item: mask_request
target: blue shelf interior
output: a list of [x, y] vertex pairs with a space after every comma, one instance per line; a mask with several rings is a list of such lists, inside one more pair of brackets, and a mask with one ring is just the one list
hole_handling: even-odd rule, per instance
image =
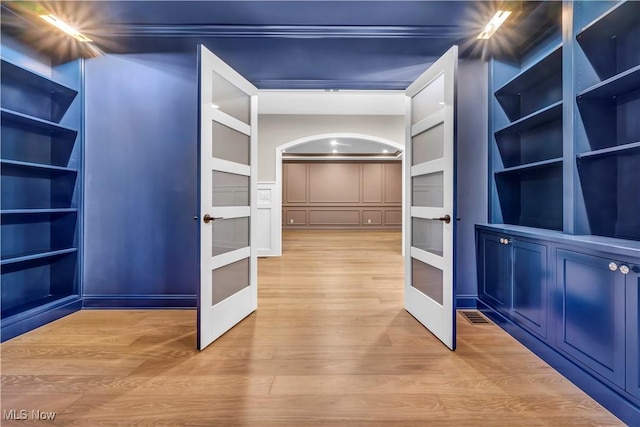
[[546, 57], [514, 78], [496, 91], [494, 95], [511, 121], [515, 121], [545, 108], [562, 100], [562, 48], [558, 47]]
[[26, 311], [68, 296], [77, 294], [77, 284], [78, 278], [76, 273], [77, 257], [77, 252], [73, 252], [49, 257], [41, 257], [25, 262], [2, 265], [2, 307], [1, 316], [3, 320], [21, 314]]
[[1, 113], [2, 123], [1, 135], [2, 139], [1, 153], [2, 159], [45, 164], [63, 167], [70, 165], [71, 158], [78, 133], [76, 130], [67, 128], [51, 122], [31, 117], [12, 111], [2, 109]]
[[1, 103], [2, 107], [11, 110], [48, 121], [59, 122], [66, 112], [77, 95], [77, 91], [53, 81], [49, 78], [21, 67], [3, 58], [0, 67], [2, 96]]
[[616, 97], [620, 95], [640, 89], [640, 65], [636, 65], [636, 66], [615, 75], [604, 81], [599, 83], [592, 87], [587, 89], [578, 95], [578, 99], [587, 98], [585, 99], [600, 98], [609, 98]]
[[504, 223], [509, 224], [556, 230], [562, 230], [563, 222], [562, 206], [563, 197], [562, 174], [562, 161], [545, 162], [534, 167], [494, 174]]
[[640, 38], [640, 2], [634, 1], [626, 1], [613, 8], [580, 31], [575, 37], [601, 80], [606, 80], [640, 64], [640, 51], [637, 47], [637, 42]]
[[77, 224], [77, 212], [63, 212], [59, 213], [38, 213], [3, 215], [2, 220], [0, 241], [2, 245], [0, 252], [2, 260], [66, 249], [73, 248], [77, 245], [75, 231]]
[[2, 179], [2, 185], [0, 189], [0, 201], [4, 210], [21, 209], [43, 209], [76, 208], [76, 191], [77, 171], [67, 169], [54, 169], [32, 164], [2, 161], [1, 167]]
[[[590, 150], [597, 150], [632, 143], [640, 140], [640, 122], [639, 118], [640, 104], [640, 90], [634, 89], [630, 92], [616, 91], [617, 97], [582, 97], [577, 100], [582, 124], [585, 130], [586, 147]], [[640, 67], [638, 72], [633, 72], [637, 81], [634, 85], [638, 86], [640, 79]]]
[[640, 184], [640, 146], [626, 150], [609, 152], [608, 155], [590, 156], [578, 159], [577, 163], [590, 228], [592, 234], [625, 239], [640, 240], [640, 199], [637, 195]]
[[495, 139], [504, 167], [508, 168], [551, 159], [562, 157], [562, 139], [563, 135], [562, 122], [562, 102], [557, 102], [551, 106], [526, 117], [495, 133]]

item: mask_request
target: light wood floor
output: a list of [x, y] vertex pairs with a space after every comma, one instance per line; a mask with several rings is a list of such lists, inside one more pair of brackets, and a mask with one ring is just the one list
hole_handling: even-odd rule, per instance
[[458, 317], [458, 350], [452, 353], [402, 309], [402, 262], [399, 233], [285, 232], [284, 257], [259, 260], [259, 310], [203, 352], [196, 352], [195, 311], [82, 311], [2, 344], [2, 409], [57, 411], [55, 421], [2, 421], [2, 425], [110, 426], [115, 425], [156, 426], [513, 426], [620, 426], [619, 421], [495, 325], [473, 325]]

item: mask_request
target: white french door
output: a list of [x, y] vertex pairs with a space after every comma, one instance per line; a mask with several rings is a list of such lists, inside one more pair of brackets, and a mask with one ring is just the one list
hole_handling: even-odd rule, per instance
[[253, 235], [256, 216], [257, 152], [257, 89], [243, 77], [203, 46], [199, 46], [199, 100], [200, 132], [199, 169], [200, 199], [200, 281], [198, 311], [198, 349], [203, 349], [254, 311], [257, 307], [257, 258]]
[[405, 309], [451, 349], [455, 350], [455, 289], [454, 266], [456, 214], [455, 210], [455, 158], [456, 80], [458, 53], [457, 46], [453, 46], [406, 89], [407, 103], [407, 137], [405, 153], [407, 165], [405, 193], [408, 208], [405, 214], [406, 231], [405, 248]]

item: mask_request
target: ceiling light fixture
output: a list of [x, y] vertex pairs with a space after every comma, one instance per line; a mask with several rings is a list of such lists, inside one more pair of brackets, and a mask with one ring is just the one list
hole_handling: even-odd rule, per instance
[[337, 149], [333, 149], [332, 151], [334, 154], [339, 152], [338, 151]]
[[499, 10], [491, 19], [488, 24], [484, 27], [483, 31], [478, 35], [477, 39], [489, 39], [506, 20], [510, 15], [512, 11], [505, 11]]
[[212, 104], [212, 108], [217, 109], [221, 108], [218, 106], [220, 105], [215, 104]]
[[86, 36], [81, 33], [77, 30], [54, 15], [49, 14], [47, 15], [40, 15], [40, 18], [72, 37], [81, 42], [91, 42], [92, 40]]
[[335, 140], [333, 140], [329, 143], [333, 146], [339, 145], [337, 144], [339, 143]]
[[387, 149], [383, 149], [382, 152], [386, 154], [387, 152], [388, 154], [388, 150]]

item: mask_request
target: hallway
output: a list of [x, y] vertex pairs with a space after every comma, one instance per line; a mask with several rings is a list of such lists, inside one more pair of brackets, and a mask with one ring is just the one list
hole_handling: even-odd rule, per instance
[[[472, 325], [458, 316], [458, 351], [450, 352], [403, 309], [403, 273], [400, 232], [284, 232], [283, 257], [259, 260], [259, 309], [201, 353], [196, 351], [195, 310], [81, 311], [2, 344], [2, 409], [57, 411], [55, 421], [32, 421], [32, 425], [89, 426], [114, 425], [159, 426], [468, 426], [512, 426], [621, 425], [618, 420], [495, 325]], [[30, 425], [27, 421], [3, 421], [2, 425]]]

